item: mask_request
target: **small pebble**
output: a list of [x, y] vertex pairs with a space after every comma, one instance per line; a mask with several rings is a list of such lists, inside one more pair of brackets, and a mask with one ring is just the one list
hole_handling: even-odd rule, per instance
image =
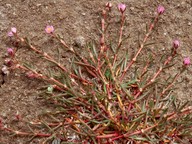
[[7, 7], [10, 8], [13, 6], [10, 4], [6, 4]]
[[37, 7], [41, 6], [43, 4], [37, 4]]
[[130, 7], [130, 10], [133, 11], [134, 9], [134, 7]]
[[85, 40], [86, 39], [82, 36], [77, 36], [74, 41], [75, 46], [76, 46], [80, 48], [84, 47], [86, 43]]

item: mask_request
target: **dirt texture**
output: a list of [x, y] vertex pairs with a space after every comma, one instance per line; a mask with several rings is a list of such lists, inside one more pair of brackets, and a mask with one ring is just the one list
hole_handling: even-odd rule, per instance
[[[18, 32], [21, 36], [27, 36], [35, 45], [40, 46], [47, 50], [49, 52], [54, 51], [55, 43], [47, 40], [48, 38], [44, 30], [46, 25], [50, 24], [54, 26], [57, 33], [63, 36], [67, 43], [73, 45], [79, 45], [78, 48], [81, 49], [88, 42], [92, 40], [99, 40], [99, 32], [101, 11], [107, 0], [0, 0], [0, 65], [4, 64], [4, 57], [6, 50], [10, 45], [8, 42], [7, 33], [13, 26], [17, 28]], [[119, 2], [123, 2], [127, 5], [126, 14], [126, 26], [123, 32], [127, 35], [130, 34], [130, 37], [123, 48], [134, 52], [138, 47], [138, 33], [141, 40], [146, 32], [146, 27], [154, 16], [158, 5], [163, 5], [166, 10], [160, 21], [158, 28], [153, 35], [153, 40], [157, 43], [150, 49], [159, 49], [160, 52], [168, 50], [172, 45], [172, 40], [177, 39], [182, 43], [178, 50], [181, 58], [188, 56], [192, 59], [192, 0], [140, 0], [111, 0], [112, 4], [113, 4], [112, 13], [114, 17], [114, 22], [110, 28], [112, 36], [118, 35], [119, 24], [119, 13], [116, 9]], [[50, 110], [54, 109], [46, 105], [45, 101], [39, 98], [40, 88], [46, 84], [36, 80], [29, 79], [24, 75], [17, 71], [13, 71], [6, 79], [5, 82], [0, 89], [0, 118], [3, 123], [9, 125], [11, 124], [13, 129], [22, 129], [22, 124], [15, 122], [17, 112], [24, 119], [34, 119], [45, 110]], [[188, 71], [179, 79], [179, 83], [176, 87], [175, 94], [182, 100], [192, 100], [192, 68], [190, 66]], [[42, 139], [35, 139], [28, 143], [28, 138], [24, 137], [16, 137], [0, 131], [0, 144], [10, 144], [41, 143]], [[31, 55], [24, 57], [23, 61], [31, 60], [35, 63], [42, 64]], [[169, 72], [176, 75], [177, 69], [173, 69]], [[19, 54], [22, 58], [22, 53], [24, 53], [28, 50], [22, 50]], [[182, 61], [177, 61], [177, 64], [182, 64]]]

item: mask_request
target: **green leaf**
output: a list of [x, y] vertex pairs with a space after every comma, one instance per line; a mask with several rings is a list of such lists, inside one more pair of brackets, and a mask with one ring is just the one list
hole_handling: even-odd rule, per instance
[[155, 42], [150, 42], [152, 43], [148, 43], [144, 45], [144, 47], [147, 46], [155, 44]]
[[131, 136], [133, 137], [129, 137], [135, 140], [142, 141], [148, 141], [148, 139], [140, 136]]
[[154, 108], [154, 104], [155, 105], [153, 100], [152, 99], [149, 103], [149, 107], [152, 108]]
[[144, 116], [144, 114], [142, 114], [142, 115], [138, 117], [131, 121], [132, 122], [140, 122]]
[[185, 108], [185, 107], [189, 102], [190, 101], [186, 101], [178, 110], [179, 113], [183, 108]]
[[143, 94], [137, 99], [136, 100], [136, 101], [140, 101], [147, 96], [149, 96], [149, 95], [152, 91], [152, 89]]
[[25, 67], [29, 69], [35, 69], [35, 68], [32, 64], [24, 62], [23, 65]]
[[92, 44], [92, 47], [91, 47], [94, 53], [95, 58], [97, 59], [98, 57], [97, 50], [96, 52], [95, 44]]
[[122, 39], [121, 43], [122, 42], [123, 42], [129, 38], [130, 38], [130, 34], [129, 34], [123, 38]]
[[168, 65], [164, 67], [163, 66], [163, 70], [167, 69], [174, 66], [176, 63]]
[[134, 80], [131, 80], [128, 82], [121, 84], [120, 84], [122, 88], [128, 88], [130, 85], [135, 84], [136, 84], [138, 80], [136, 79], [132, 79]]
[[115, 49], [112, 41], [110, 41], [110, 48], [114, 55], [116, 52], [116, 50]]
[[109, 80], [113, 79], [112, 78], [111, 72], [110, 69], [107, 69], [105, 72], [105, 77]]

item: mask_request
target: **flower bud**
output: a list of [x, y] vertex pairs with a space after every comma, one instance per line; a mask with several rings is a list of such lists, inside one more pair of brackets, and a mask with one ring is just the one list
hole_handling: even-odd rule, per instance
[[164, 13], [165, 9], [164, 7], [160, 5], [159, 7], [158, 5], [157, 11], [159, 15]]
[[15, 36], [13, 35], [16, 34], [17, 30], [16, 27], [12, 27], [11, 30], [12, 31], [9, 31], [7, 35], [10, 37], [11, 37]]
[[188, 57], [184, 58], [183, 63], [185, 66], [191, 65], [190, 64], [190, 59], [191, 58]]
[[11, 30], [12, 33], [15, 34], [16, 34], [17, 30], [16, 27], [12, 27]]
[[106, 5], [106, 7], [109, 11], [112, 7], [112, 3], [111, 2], [107, 2]]
[[126, 9], [126, 5], [121, 3], [119, 4], [118, 5], [118, 9], [121, 13], [125, 13], [124, 12]]
[[54, 32], [54, 27], [51, 25], [47, 25], [45, 29], [46, 33], [48, 33], [49, 34]]
[[4, 64], [9, 67], [11, 67], [13, 64], [13, 62], [11, 58], [7, 58], [4, 60]]
[[174, 40], [173, 43], [173, 48], [177, 49], [180, 45], [180, 42], [178, 40]]
[[9, 56], [13, 57], [14, 56], [14, 52], [12, 48], [7, 48], [7, 52]]
[[18, 111], [17, 111], [15, 115], [15, 120], [20, 121], [21, 120], [21, 116]]
[[104, 43], [104, 38], [102, 36], [100, 40], [100, 45], [102, 45], [103, 47]]

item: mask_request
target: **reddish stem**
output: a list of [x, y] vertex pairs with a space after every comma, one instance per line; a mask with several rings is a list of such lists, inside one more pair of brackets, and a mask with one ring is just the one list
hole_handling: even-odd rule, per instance
[[97, 139], [106, 139], [118, 136], [118, 133], [112, 133], [114, 134], [110, 134], [104, 135], [96, 136]]
[[120, 81], [122, 81], [126, 73], [133, 64], [137, 59], [138, 56], [141, 52], [144, 47], [144, 45], [148, 39], [151, 33], [154, 28], [155, 24], [159, 21], [158, 20], [159, 15], [158, 14], [155, 18], [154, 22], [152, 23], [151, 24], [149, 28], [148, 32], [145, 36], [145, 38], [144, 38], [142, 43], [139, 49], [134, 57], [124, 70], [123, 73], [120, 78]]
[[[158, 70], [154, 75], [143, 88], [141, 88], [137, 94], [135, 96], [136, 99], [143, 91], [145, 89], [154, 82], [157, 77], [159, 76], [163, 69], [163, 66], [164, 66], [167, 66], [165, 65], [170, 64], [168, 63], [172, 60], [176, 53], [174, 53], [176, 52], [172, 53], [172, 55], [167, 58], [164, 63]], [[174, 81], [178, 78], [180, 74], [177, 74], [177, 75], [174, 79], [172, 83], [161, 93], [161, 97], [168, 89], [169, 88], [172, 86]]]
[[123, 135], [125, 137], [129, 137], [135, 135], [141, 134], [146, 132], [156, 127], [157, 126], [159, 125], [157, 124], [156, 124], [152, 126], [141, 130], [136, 131], [132, 133], [129, 133], [129, 132]]
[[122, 40], [123, 31], [123, 27], [125, 22], [125, 17], [124, 13], [122, 13], [121, 18], [121, 24], [120, 28], [119, 37], [118, 44], [116, 52], [114, 56], [113, 63], [113, 65], [115, 65], [115, 61], [116, 63], [118, 53], [121, 46]]
[[26, 132], [16, 131], [12, 129], [8, 128], [4, 128], [4, 130], [14, 133], [17, 135], [26, 136], [32, 136], [45, 137], [49, 137], [53, 134], [38, 133], [30, 133]]

